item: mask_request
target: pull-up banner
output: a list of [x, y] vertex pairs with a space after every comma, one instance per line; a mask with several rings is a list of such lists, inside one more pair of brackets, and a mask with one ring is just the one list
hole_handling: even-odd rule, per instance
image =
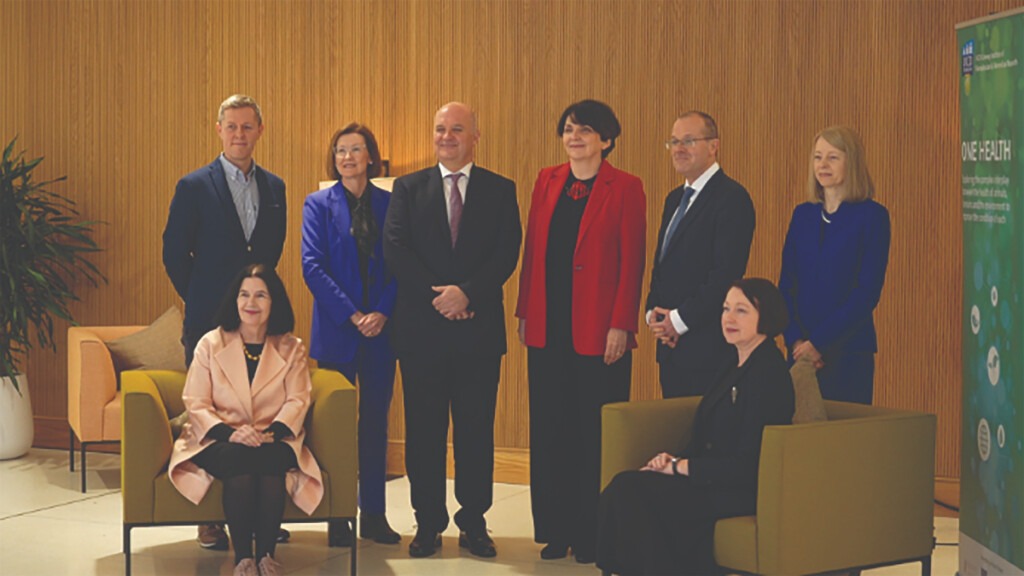
[[959, 89], [961, 116], [960, 154], [962, 165], [963, 271], [962, 385], [963, 393], [959, 572], [961, 576], [1024, 575], [1024, 293], [1024, 109], [1024, 8], [957, 25], [960, 76]]

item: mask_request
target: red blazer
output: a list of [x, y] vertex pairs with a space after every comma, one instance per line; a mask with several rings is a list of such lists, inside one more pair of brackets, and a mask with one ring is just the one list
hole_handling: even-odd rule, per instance
[[[574, 350], [581, 355], [604, 355], [609, 328], [618, 328], [629, 332], [628, 348], [636, 348], [635, 334], [638, 329], [640, 294], [646, 256], [646, 203], [642, 180], [603, 161], [581, 221], [574, 257], [573, 298], [572, 320]], [[526, 345], [533, 347], [546, 347], [546, 257], [550, 223], [556, 204], [570, 173], [569, 163], [542, 169], [535, 183], [527, 228], [516, 316], [526, 320]]]

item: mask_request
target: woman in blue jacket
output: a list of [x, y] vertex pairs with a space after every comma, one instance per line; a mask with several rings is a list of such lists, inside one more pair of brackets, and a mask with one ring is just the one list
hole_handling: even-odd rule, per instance
[[890, 239], [890, 220], [886, 208], [872, 200], [874, 188], [866, 163], [863, 144], [857, 133], [848, 127], [834, 126], [822, 130], [813, 140], [808, 187], [809, 202], [796, 206], [785, 241], [779, 285], [788, 306], [790, 322], [783, 335], [792, 361], [807, 360], [815, 365], [822, 396], [827, 399], [871, 404], [873, 395], [874, 357], [878, 347], [872, 314], [879, 301], [887, 267]]
[[[396, 288], [394, 277], [387, 271], [383, 257], [381, 232], [391, 194], [373, 185], [369, 180], [381, 174], [381, 156], [374, 134], [362, 124], [352, 123], [334, 134], [328, 151], [327, 170], [329, 177], [339, 180], [332, 187], [312, 193], [306, 198], [303, 211], [302, 262], [304, 279], [314, 297], [310, 352], [321, 368], [336, 370], [358, 385], [360, 393], [358, 426], [360, 526], [361, 537], [392, 545], [400, 541], [400, 536], [389, 526], [385, 514], [385, 479], [388, 413], [392, 397], [396, 364], [389, 342], [388, 319], [394, 307]], [[346, 546], [353, 538], [345, 523], [330, 526], [330, 545]]]

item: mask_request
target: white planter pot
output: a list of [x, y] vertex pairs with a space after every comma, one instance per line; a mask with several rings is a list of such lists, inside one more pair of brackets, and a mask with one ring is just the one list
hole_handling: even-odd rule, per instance
[[26, 454], [32, 445], [34, 433], [34, 426], [27, 380], [24, 374], [16, 376], [20, 393], [15, 388], [9, 377], [0, 378], [0, 460], [17, 458]]

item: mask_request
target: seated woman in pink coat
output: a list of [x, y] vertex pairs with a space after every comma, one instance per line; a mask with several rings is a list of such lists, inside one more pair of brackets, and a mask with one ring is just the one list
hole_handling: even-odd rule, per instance
[[310, 515], [320, 502], [324, 491], [319, 468], [311, 452], [304, 445], [303, 424], [310, 400], [311, 383], [303, 342], [290, 333], [294, 326], [294, 314], [282, 282], [273, 270], [261, 264], [246, 266], [232, 285], [216, 319], [218, 327], [202, 337], [197, 346], [182, 396], [190, 418], [174, 447], [169, 473], [172, 484], [187, 498], [198, 505], [216, 477], [223, 482], [223, 507], [235, 549], [235, 576], [280, 574], [280, 566], [273, 558], [287, 493], [298, 507]]

